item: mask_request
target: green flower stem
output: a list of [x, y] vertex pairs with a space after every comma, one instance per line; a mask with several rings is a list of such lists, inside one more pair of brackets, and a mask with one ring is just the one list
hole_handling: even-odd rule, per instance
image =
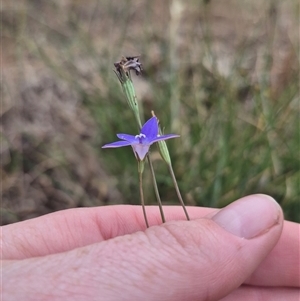
[[[177, 196], [182, 206], [187, 219], [188, 220], [190, 220], [189, 216], [187, 212], [186, 208], [181, 195], [178, 185], [173, 169], [169, 152], [167, 145], [165, 141], [159, 141], [158, 144], [158, 148], [161, 156], [163, 160], [167, 163], [170, 174], [172, 178], [173, 183], [177, 194]], [[160, 126], [159, 127], [159, 135], [162, 135], [162, 132]], [[152, 115], [155, 116], [154, 112], [152, 110]]]
[[149, 225], [147, 217], [145, 208], [145, 204], [143, 190], [143, 178], [142, 178], [144, 167], [144, 162], [138, 161], [138, 167], [139, 181], [140, 195], [142, 207], [144, 217], [147, 228], [149, 228]]
[[161, 200], [158, 189], [156, 179], [154, 170], [152, 162], [149, 154], [147, 154], [147, 158], [151, 173], [152, 177], [153, 184], [156, 197], [158, 203], [161, 216], [163, 224], [164, 223], [166, 222], [164, 214]]
[[172, 164], [168, 164], [169, 171], [171, 175], [173, 182], [177, 195], [178, 198], [180, 202], [186, 216], [187, 220], [190, 220], [189, 216], [187, 211], [183, 200], [179, 189], [175, 175], [173, 169]]

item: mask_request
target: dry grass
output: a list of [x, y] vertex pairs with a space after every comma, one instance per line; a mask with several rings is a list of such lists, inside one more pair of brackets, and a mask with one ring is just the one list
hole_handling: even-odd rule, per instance
[[[300, 191], [299, 158], [299, 23], [297, 13], [300, 5], [295, 1], [208, 1], [204, 2], [176, 0], [170, 1], [49, 1], [27, 1], [4, 3], [2, 9], [2, 62], [3, 77], [1, 88], [3, 96], [1, 122], [2, 224], [10, 223], [61, 209], [79, 206], [93, 206], [125, 202], [138, 204], [136, 165], [130, 149], [102, 151], [100, 145], [114, 140], [117, 132], [135, 133], [135, 125], [112, 70], [113, 64], [120, 56], [141, 54], [145, 70], [143, 77], [134, 78], [139, 99], [143, 105], [146, 118], [153, 108], [168, 132], [181, 133], [181, 140], [169, 142], [179, 184], [188, 203], [193, 205], [222, 206], [243, 195], [258, 192], [271, 194], [283, 206], [288, 219], [300, 221], [298, 212]], [[160, 190], [165, 203], [173, 203], [174, 191], [165, 169], [153, 148]], [[152, 187], [145, 192], [149, 204], [154, 201]], [[150, 185], [150, 176], [146, 175], [146, 183]]]

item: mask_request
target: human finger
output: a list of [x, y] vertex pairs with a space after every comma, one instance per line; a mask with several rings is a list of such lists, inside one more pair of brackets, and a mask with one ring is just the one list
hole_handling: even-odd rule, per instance
[[[112, 206], [88, 208], [79, 208], [60, 211], [29, 220], [24, 221], [2, 227], [1, 236], [2, 259], [21, 259], [63, 252], [119, 236], [145, 230], [146, 227], [142, 212], [141, 206], [120, 205]], [[168, 220], [176, 220], [185, 219], [184, 213], [181, 207], [177, 206], [164, 206], [165, 215]], [[158, 225], [162, 223], [159, 211], [156, 206], [146, 206], [147, 213], [150, 225]], [[211, 208], [189, 207], [188, 210], [191, 219], [200, 218], [215, 210]]]
[[279, 241], [267, 257], [255, 271], [245, 283], [252, 285], [271, 286], [281, 286], [300, 287], [300, 225], [292, 222], [285, 221], [284, 224], [282, 233]]
[[299, 289], [295, 288], [279, 287], [263, 287], [251, 286], [243, 285], [229, 294], [225, 297], [218, 301], [237, 301], [241, 300], [246, 301], [260, 300], [267, 301], [296, 301], [300, 300], [300, 294]]

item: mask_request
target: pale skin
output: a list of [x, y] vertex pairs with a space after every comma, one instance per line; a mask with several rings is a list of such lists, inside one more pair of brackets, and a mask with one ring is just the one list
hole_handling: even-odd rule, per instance
[[190, 300], [205, 301], [218, 300], [227, 301], [236, 300], [293, 301], [299, 300], [300, 275], [299, 224], [284, 221], [281, 209], [270, 197], [262, 195], [253, 195], [241, 199], [222, 209], [187, 207], [191, 220], [186, 222], [181, 206], [164, 207], [167, 223], [161, 224], [159, 210], [154, 206], [146, 207], [150, 228], [146, 229], [141, 207], [126, 205], [65, 210], [26, 221], [1, 227], [2, 265], [2, 294], [3, 300], [124, 300]]

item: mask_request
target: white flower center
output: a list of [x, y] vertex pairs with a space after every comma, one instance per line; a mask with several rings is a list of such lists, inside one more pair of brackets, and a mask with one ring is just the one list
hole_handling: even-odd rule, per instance
[[142, 139], [147, 137], [143, 134], [141, 132], [140, 134], [135, 136], [136, 139], [139, 139], [139, 142], [142, 143]]

